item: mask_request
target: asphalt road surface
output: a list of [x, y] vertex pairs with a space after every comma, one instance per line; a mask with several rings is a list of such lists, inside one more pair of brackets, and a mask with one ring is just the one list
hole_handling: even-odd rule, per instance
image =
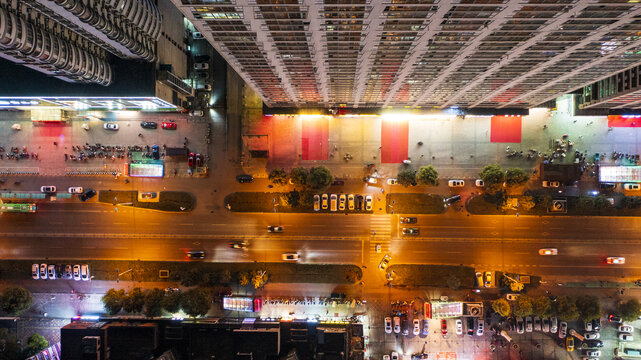
[[[543, 275], [594, 275], [617, 276], [635, 274], [641, 266], [641, 241], [636, 230], [641, 227], [641, 219], [633, 218], [579, 217], [469, 216], [450, 210], [448, 214], [418, 216], [418, 223], [410, 226], [420, 228], [420, 236], [404, 236], [398, 215], [288, 214], [261, 214], [199, 211], [187, 214], [169, 214], [96, 203], [41, 203], [37, 214], [1, 214], [0, 219], [0, 257], [26, 259], [112, 259], [183, 260], [188, 249], [205, 249], [209, 261], [280, 261], [282, 252], [298, 251], [302, 263], [349, 263], [375, 267], [385, 253], [392, 255], [392, 263], [470, 264], [481, 270], [512, 270], [525, 267], [536, 268], [535, 273]], [[602, 259], [607, 256], [626, 256], [625, 265], [604, 265]], [[559, 256], [539, 256], [538, 250], [545, 247], [559, 248]], [[286, 230], [280, 234], [267, 233], [267, 225], [282, 225]], [[229, 242], [247, 242], [247, 250], [230, 249]], [[375, 253], [375, 244], [382, 244], [382, 253]]]

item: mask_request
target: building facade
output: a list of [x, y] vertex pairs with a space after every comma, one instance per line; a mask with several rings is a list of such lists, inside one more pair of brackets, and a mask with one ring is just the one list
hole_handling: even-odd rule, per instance
[[156, 60], [156, 44], [161, 32], [162, 18], [156, 5], [150, 0], [19, 0], [15, 1], [0, 1], [0, 57], [66, 81], [98, 84], [106, 86], [111, 85], [113, 78], [113, 70], [108, 59], [109, 54], [126, 59], [139, 59], [151, 62]]
[[171, 0], [269, 106], [291, 107], [334, 106], [439, 108], [455, 106], [470, 108], [529, 108], [641, 63], [640, 4], [625, 0], [560, 0], [552, 2], [540, 0], [368, 0]]

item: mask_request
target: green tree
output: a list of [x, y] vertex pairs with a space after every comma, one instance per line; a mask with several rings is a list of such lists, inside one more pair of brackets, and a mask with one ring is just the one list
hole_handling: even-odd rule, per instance
[[266, 284], [269, 279], [269, 273], [265, 270], [256, 270], [251, 273], [251, 282], [255, 289], [261, 288], [262, 287]]
[[628, 301], [624, 302], [618, 304], [618, 312], [622, 320], [628, 322], [636, 320], [641, 316], [641, 305], [637, 299], [629, 299]]
[[546, 317], [551, 315], [551, 302], [549, 298], [545, 296], [540, 296], [532, 299], [533, 314], [540, 317]]
[[289, 177], [291, 181], [294, 185], [300, 186], [304, 186], [307, 185], [307, 179], [309, 175], [309, 174], [308, 170], [302, 167], [296, 167], [291, 170]]
[[162, 315], [162, 305], [165, 294], [163, 290], [155, 288], [150, 290], [145, 293], [144, 308], [144, 315], [148, 317], [157, 317]]
[[288, 180], [288, 176], [286, 171], [282, 168], [278, 169], [274, 169], [269, 173], [268, 178], [273, 184], [283, 185], [287, 184]]
[[459, 278], [453, 275], [450, 275], [447, 280], [447, 284], [450, 289], [455, 290], [459, 289], [461, 285], [461, 282]]
[[182, 293], [179, 291], [171, 291], [166, 293], [161, 302], [162, 308], [168, 312], [173, 314], [178, 312], [181, 307], [182, 297]]
[[529, 176], [523, 169], [519, 168], [511, 168], [506, 170], [506, 181], [507, 185], [511, 186], [516, 185], [520, 185], [525, 183], [529, 180]]
[[557, 298], [556, 305], [556, 312], [558, 316], [561, 320], [568, 321], [573, 321], [579, 319], [579, 312], [575, 302], [573, 299], [567, 296], [562, 296]]
[[210, 294], [208, 290], [202, 288], [198, 288], [187, 291], [183, 296], [182, 303], [182, 308], [184, 312], [192, 317], [196, 317], [200, 315], [205, 315], [209, 311], [211, 304], [212, 299]]
[[397, 176], [397, 180], [399, 184], [405, 187], [416, 184], [416, 173], [413, 169], [410, 168], [406, 169], [400, 170]]
[[249, 274], [246, 272], [239, 272], [237, 275], [238, 281], [240, 286], [245, 286], [249, 284]]
[[495, 164], [485, 165], [480, 174], [479, 174], [484, 183], [485, 188], [491, 191], [499, 189], [505, 181], [505, 173], [499, 165]]
[[498, 299], [497, 299], [492, 302], [492, 309], [501, 316], [506, 317], [510, 316], [511, 312], [511, 308], [509, 303], [506, 299], [502, 298]]
[[26, 356], [29, 357], [48, 347], [49, 343], [43, 336], [37, 333], [34, 333], [28, 338], [27, 343]]
[[599, 298], [596, 297], [596, 296], [584, 295], [578, 297], [575, 302], [579, 312], [580, 317], [585, 321], [589, 321], [600, 318], [602, 314], [602, 310]]
[[297, 207], [300, 203], [300, 194], [297, 190], [293, 190], [293, 191], [288, 192], [286, 196], [287, 196], [287, 201], [291, 207]]
[[111, 315], [115, 315], [122, 309], [124, 300], [126, 296], [123, 289], [118, 290], [111, 288], [103, 296], [101, 300], [107, 313]]
[[0, 297], [1, 306], [3, 311], [8, 314], [13, 316], [20, 315], [31, 307], [33, 300], [31, 295], [29, 291], [21, 287], [11, 287], [6, 289], [5, 289]]
[[515, 316], [522, 317], [528, 316], [532, 315], [533, 311], [533, 307], [532, 300], [529, 296], [525, 295], [518, 295], [516, 301], [513, 302], [512, 307], [512, 312]]
[[323, 166], [319, 166], [310, 168], [307, 179], [307, 184], [311, 190], [316, 191], [323, 191], [329, 187], [333, 181], [333, 177], [330, 171], [327, 167]]
[[124, 299], [123, 304], [123, 310], [128, 313], [138, 313], [142, 312], [145, 302], [145, 296], [143, 293], [141, 288], [137, 287], [129, 291]]
[[427, 165], [429, 166], [424, 166], [420, 167], [416, 175], [416, 179], [418, 183], [426, 185], [437, 186], [439, 183], [437, 170], [431, 165]]

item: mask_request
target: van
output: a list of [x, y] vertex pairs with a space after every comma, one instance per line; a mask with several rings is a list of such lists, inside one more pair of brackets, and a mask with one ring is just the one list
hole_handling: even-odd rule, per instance
[[330, 199], [330, 211], [334, 212], [337, 211], [337, 195], [335, 194], [331, 194]]
[[476, 335], [478, 336], [482, 336], [484, 333], [484, 321], [483, 319], [479, 319], [477, 325]]
[[194, 65], [194, 69], [197, 70], [205, 70], [209, 69], [209, 64], [205, 62], [201, 62], [203, 63], [195, 63]]
[[639, 190], [641, 189], [641, 185], [637, 183], [628, 183], [624, 184], [624, 190], [631, 190], [636, 191], [634, 190]]

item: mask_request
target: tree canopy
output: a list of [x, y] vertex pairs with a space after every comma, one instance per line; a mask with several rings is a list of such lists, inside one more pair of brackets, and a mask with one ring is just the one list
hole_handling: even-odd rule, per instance
[[479, 174], [484, 183], [484, 185], [487, 189], [494, 190], [500, 188], [505, 180], [505, 173], [501, 167], [497, 164], [491, 164], [485, 166]]
[[600, 318], [602, 314], [602, 310], [599, 298], [596, 297], [596, 296], [585, 295], [579, 296], [576, 300], [576, 305], [578, 309], [580, 317], [585, 321], [589, 321]]
[[641, 305], [638, 300], [633, 298], [621, 303], [619, 303], [618, 308], [618, 312], [623, 321], [633, 321], [638, 319], [641, 314]]
[[145, 293], [144, 306], [144, 312], [145, 316], [150, 317], [157, 317], [162, 315], [162, 305], [165, 294], [163, 290], [155, 288], [150, 290]]
[[124, 300], [126, 296], [123, 289], [118, 290], [111, 288], [103, 296], [101, 300], [107, 313], [111, 315], [115, 315], [122, 309]]
[[307, 183], [307, 179], [309, 174], [308, 170], [302, 167], [297, 167], [292, 169], [289, 175], [291, 182], [295, 185], [301, 186], [305, 186]]
[[282, 168], [276, 168], [278, 169], [274, 169], [269, 173], [268, 178], [273, 184], [285, 185], [288, 181], [288, 176], [286, 171]]
[[123, 304], [123, 308], [125, 312], [130, 313], [138, 313], [142, 312], [145, 302], [145, 296], [143, 293], [141, 288], [137, 287], [129, 291], [124, 299]]
[[492, 309], [501, 316], [506, 317], [510, 316], [511, 312], [511, 308], [509, 303], [506, 299], [502, 298], [498, 299], [497, 299], [492, 302]]
[[510, 168], [506, 170], [506, 183], [511, 186], [514, 185], [520, 185], [525, 183], [529, 180], [529, 176], [523, 169], [519, 168]]
[[546, 317], [551, 315], [551, 303], [550, 299], [546, 296], [540, 296], [533, 299], [532, 298], [533, 314], [540, 317]]
[[166, 293], [162, 299], [161, 304], [163, 309], [170, 313], [176, 313], [180, 310], [182, 301], [182, 293], [179, 291], [171, 291]]
[[323, 191], [329, 187], [333, 181], [333, 177], [330, 171], [327, 167], [323, 166], [319, 166], [310, 168], [307, 179], [307, 184], [312, 191]]
[[431, 165], [427, 165], [429, 166], [424, 166], [420, 167], [416, 175], [416, 179], [418, 183], [426, 185], [437, 186], [439, 183], [437, 170]]
[[400, 185], [407, 187], [416, 184], [416, 173], [413, 169], [410, 168], [406, 169], [400, 170], [397, 176], [397, 180]]
[[3, 311], [8, 314], [13, 316], [21, 314], [30, 308], [32, 304], [33, 299], [29, 291], [21, 287], [11, 287], [6, 289], [5, 289], [0, 297], [1, 306]]
[[516, 316], [523, 317], [527, 316], [532, 315], [533, 311], [533, 307], [532, 300], [529, 296], [525, 295], [518, 295], [516, 300], [512, 304], [512, 313]]
[[558, 316], [561, 320], [568, 321], [573, 321], [579, 319], [579, 312], [576, 305], [575, 301], [571, 298], [567, 296], [562, 296], [557, 298], [556, 305], [556, 312]]
[[211, 304], [212, 299], [210, 294], [208, 290], [202, 288], [198, 288], [187, 291], [183, 296], [182, 303], [182, 307], [185, 313], [193, 317], [204, 315], [209, 311]]

